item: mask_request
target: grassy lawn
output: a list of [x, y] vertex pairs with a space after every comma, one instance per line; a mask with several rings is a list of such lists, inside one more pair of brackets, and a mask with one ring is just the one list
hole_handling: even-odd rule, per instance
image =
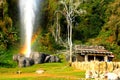
[[[72, 80], [77, 79], [84, 78], [85, 72], [83, 71], [78, 70], [71, 68], [73, 67], [68, 66], [68, 64], [66, 63], [45, 63], [43, 64], [39, 64], [31, 66], [32, 67], [21, 68], [15, 67], [17, 68], [0, 68], [0, 80], [36, 80], [34, 79], [39, 80]], [[36, 70], [44, 70], [46, 71], [42, 74], [38, 74], [37, 75]], [[20, 71], [23, 73], [19, 74], [15, 73], [18, 71]]]

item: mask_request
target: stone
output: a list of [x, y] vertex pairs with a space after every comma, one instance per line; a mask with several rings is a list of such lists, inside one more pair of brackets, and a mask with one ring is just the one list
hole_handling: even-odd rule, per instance
[[36, 73], [38, 74], [42, 74], [46, 71], [42, 70], [37, 70]]
[[13, 55], [13, 60], [16, 61], [17, 61], [19, 67], [25, 67], [30, 66], [34, 64], [38, 64], [50, 62], [60, 62], [60, 58], [56, 56], [43, 53], [35, 52], [33, 52], [29, 55], [31, 56], [28, 58], [20, 54], [17, 54]]
[[50, 56], [46, 56], [45, 60], [43, 61], [46, 63], [50, 61]]
[[13, 56], [13, 60], [18, 62], [18, 59], [23, 56], [20, 54], [16, 54], [14, 55]]
[[40, 56], [39, 52], [33, 52], [32, 54], [31, 52], [30, 58], [32, 58], [33, 59], [35, 64], [39, 64], [40, 62]]
[[16, 61], [18, 60], [18, 54], [14, 54], [16, 55], [13, 55], [13, 60]]
[[86, 79], [91, 78], [98, 78], [98, 73], [94, 70], [92, 70], [88, 71], [90, 70], [86, 71], [85, 76]]
[[46, 71], [42, 70], [37, 70], [36, 73], [38, 74], [42, 74]]
[[51, 55], [50, 54], [50, 58], [49, 62], [55, 62], [55, 56]]
[[60, 58], [56, 56], [55, 55], [55, 60], [56, 62], [60, 62]]
[[25, 65], [26, 67], [29, 66], [33, 65], [34, 63], [33, 59], [29, 58], [25, 58], [26, 64]]
[[49, 55], [48, 57], [47, 55], [44, 62], [51, 62], [49, 63], [56, 62], [60, 62], [60, 58], [58, 58], [58, 57], [53, 55]]
[[14, 55], [13, 56], [13, 60], [16, 61], [17, 61], [19, 67], [24, 67], [33, 65], [34, 63], [33, 59], [24, 57], [24, 56], [20, 54], [16, 54]]
[[119, 80], [118, 75], [114, 73], [110, 73], [110, 72], [106, 74], [107, 78], [107, 80]]
[[20, 70], [15, 73], [17, 74], [21, 74], [22, 72]]
[[18, 59], [18, 66], [21, 67], [25, 67], [26, 66], [26, 62], [25, 57], [22, 57]]
[[120, 68], [116, 69], [112, 72], [114, 73], [118, 75], [118, 76], [120, 80]]
[[36, 64], [44, 63], [44, 62], [46, 55], [43, 53], [41, 53], [35, 52], [30, 55], [30, 56], [34, 61], [35, 65]]
[[23, 56], [24, 57], [22, 57], [18, 59], [18, 63], [19, 67], [25, 67], [33, 65], [34, 63], [33, 59], [29, 58], [27, 58]]
[[46, 56], [46, 54], [42, 53], [40, 53], [41, 60], [40, 58], [40, 63], [44, 63]]

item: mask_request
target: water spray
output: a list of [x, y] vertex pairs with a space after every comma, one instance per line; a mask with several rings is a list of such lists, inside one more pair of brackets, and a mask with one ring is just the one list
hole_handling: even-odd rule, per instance
[[27, 57], [29, 57], [31, 52], [31, 43], [33, 31], [33, 29], [35, 22], [35, 18], [38, 7], [38, 4], [40, 0], [19, 0], [20, 15], [21, 25], [22, 30], [22, 34], [24, 34], [24, 38], [23, 36], [24, 40], [24, 50], [21, 52]]

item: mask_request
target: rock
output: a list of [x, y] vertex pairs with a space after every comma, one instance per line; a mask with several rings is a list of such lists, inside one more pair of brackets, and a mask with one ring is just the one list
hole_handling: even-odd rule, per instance
[[17, 61], [19, 67], [25, 67], [26, 62], [25, 61], [25, 57], [20, 54], [16, 54], [14, 55], [13, 56], [13, 60], [16, 61]]
[[60, 62], [60, 60], [57, 56], [51, 55], [50, 56], [49, 62]]
[[13, 59], [14, 61], [18, 61], [18, 54], [14, 54], [16, 55], [13, 55]]
[[36, 73], [38, 74], [42, 74], [46, 71], [42, 70], [37, 70]]
[[50, 56], [46, 56], [46, 57], [44, 61], [45, 63], [50, 61]]
[[18, 66], [21, 67], [25, 67], [26, 65], [26, 61], [25, 57], [22, 57], [18, 59]]
[[94, 70], [89, 70], [91, 71], [86, 71], [85, 77], [88, 79], [89, 78], [98, 78], [98, 73]]
[[55, 57], [56, 62], [60, 62], [60, 58], [56, 56]]
[[20, 54], [15, 54], [17, 55], [13, 55], [13, 60], [16, 61], [17, 61], [19, 67], [24, 67], [33, 65], [34, 63], [33, 59], [24, 57], [24, 56]]
[[19, 67], [25, 67], [30, 66], [34, 64], [39, 64], [47, 62], [60, 62], [60, 58], [56, 56], [52, 55], [50, 55], [42, 53], [37, 52], [33, 52], [29, 55], [31, 56], [28, 58], [20, 54], [13, 55], [13, 60], [16, 61], [17, 61]]
[[91, 78], [92, 78], [92, 74], [93, 75], [91, 71], [86, 71], [85, 76], [86, 79]]
[[119, 80], [118, 75], [114, 73], [109, 73], [111, 72], [108, 73], [104, 76], [107, 76], [107, 80]]
[[31, 53], [30, 57], [33, 59], [35, 64], [39, 64], [40, 62], [40, 54], [38, 52], [34, 52], [32, 53]]
[[17, 74], [21, 74], [22, 72], [20, 70], [15, 73]]
[[40, 53], [40, 57], [41, 57], [40, 59], [40, 63], [44, 63], [46, 56], [46, 54], [42, 53]]
[[24, 55], [19, 54], [15, 54], [14, 56], [13, 54], [13, 60], [18, 62], [18, 59]]
[[29, 58], [25, 58], [26, 63], [25, 66], [30, 66], [34, 64], [34, 63], [33, 59]]
[[49, 62], [55, 62], [55, 56], [51, 55], [50, 54], [50, 58]]
[[50, 63], [55, 62], [60, 62], [60, 58], [56, 56], [52, 55], [49, 55], [48, 57], [47, 55], [44, 62], [52, 62]]
[[36, 64], [44, 63], [44, 62], [46, 55], [42, 53], [35, 52], [30, 55], [30, 56], [34, 61], [35, 65]]
[[112, 72], [114, 73], [118, 75], [118, 76], [120, 80], [120, 68], [116, 69]]

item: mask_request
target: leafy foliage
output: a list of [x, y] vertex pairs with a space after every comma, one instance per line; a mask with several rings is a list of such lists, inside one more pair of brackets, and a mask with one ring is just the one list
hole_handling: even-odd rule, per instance
[[9, 63], [10, 64], [12, 63], [8, 61], [10, 60], [6, 60], [6, 58], [9, 59], [9, 57], [12, 57], [12, 53], [9, 52], [11, 48], [13, 45], [16, 46], [16, 43], [14, 43], [18, 41], [18, 38], [16, 30], [14, 32], [13, 22], [12, 18], [9, 17], [8, 12], [8, 2], [7, 4], [6, 0], [4, 0], [3, 5], [2, 9], [3, 7], [3, 14], [4, 12], [3, 19], [0, 20], [0, 57], [1, 61], [0, 62], [0, 66], [2, 66], [7, 65], [5, 66], [9, 65], [10, 67]]
[[101, 39], [100, 42], [104, 42], [104, 46], [105, 44], [106, 46], [109, 50], [111, 50], [116, 56], [117, 61], [120, 57], [118, 56], [120, 56], [119, 52], [120, 54], [120, 49], [119, 51], [120, 47], [119, 43], [120, 35], [120, 25], [119, 27], [120, 23], [119, 24], [120, 17], [119, 19], [120, 15], [119, 16], [120, 13], [119, 8], [120, 10], [119, 5], [119, 3], [120, 1], [116, 0], [113, 2], [115, 3], [112, 3], [109, 5], [107, 11], [106, 9], [106, 14], [109, 14], [108, 19], [108, 20], [102, 28], [101, 33], [98, 37], [97, 39]]

